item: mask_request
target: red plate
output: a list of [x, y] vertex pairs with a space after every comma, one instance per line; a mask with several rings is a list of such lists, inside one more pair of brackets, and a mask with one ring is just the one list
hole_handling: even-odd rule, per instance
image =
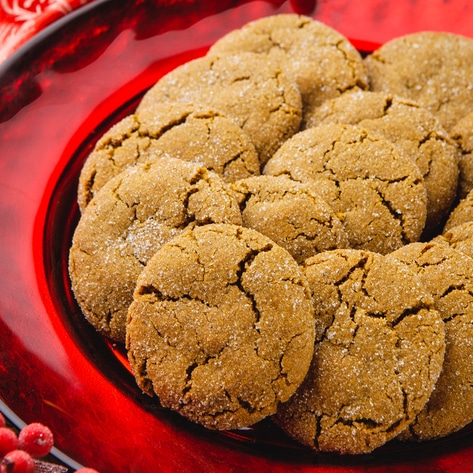
[[133, 110], [144, 91], [166, 72], [185, 61], [203, 55], [218, 37], [252, 19], [281, 12], [297, 12], [312, 15], [350, 37], [358, 48], [367, 51], [396, 35], [424, 29], [446, 30], [472, 35], [473, 8], [468, 0], [452, 2], [437, 1], [312, 1], [190, 0], [134, 1], [99, 0], [77, 10], [48, 27], [14, 54], [0, 68], [0, 397], [15, 422], [41, 421], [50, 426], [56, 436], [57, 455], [76, 469], [81, 463], [108, 472], [298, 472], [464, 472], [473, 471], [473, 433], [470, 427], [441, 441], [418, 445], [405, 445], [394, 441], [370, 455], [351, 458], [314, 454], [290, 440], [267, 420], [251, 429], [219, 433], [209, 432], [158, 406], [155, 401], [140, 393], [129, 370], [123, 350], [107, 342], [84, 321], [71, 293], [67, 271], [67, 255], [78, 214], [76, 194], [80, 166], [100, 135], [112, 124]]

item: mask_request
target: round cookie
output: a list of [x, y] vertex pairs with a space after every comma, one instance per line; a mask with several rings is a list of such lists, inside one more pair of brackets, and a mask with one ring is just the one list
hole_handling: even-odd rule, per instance
[[176, 102], [197, 103], [212, 107], [233, 119], [242, 128], [254, 145], [262, 163], [266, 162], [279, 146], [299, 129], [302, 111], [302, 106], [300, 93], [295, 84], [276, 63], [256, 53], [244, 52], [240, 53], [216, 55], [198, 58], [180, 66], [164, 76], [145, 94], [137, 109], [137, 114], [152, 113], [157, 103], [164, 102]]
[[424, 178], [427, 194], [427, 216], [425, 233], [429, 233], [437, 229], [440, 222], [444, 222], [456, 198], [458, 178], [458, 164], [457, 147], [438, 120], [431, 112], [412, 101], [388, 93], [365, 91], [361, 91], [343, 95], [339, 98], [327, 101], [306, 118], [306, 127], [332, 123], [344, 123], [361, 126], [371, 133], [378, 133], [395, 144], [417, 164]]
[[462, 199], [461, 199], [451, 212], [445, 224], [443, 229], [443, 233], [449, 230], [458, 225], [473, 221], [473, 191], [471, 191]]
[[128, 167], [140, 163], [154, 160], [158, 157], [167, 156], [197, 162], [220, 175], [228, 182], [259, 174], [259, 159], [252, 143], [239, 126], [231, 119], [211, 109], [183, 103], [163, 103], [154, 105], [152, 114], [144, 112], [129, 115], [113, 126], [102, 136], [85, 162], [80, 175], [78, 193], [79, 208], [83, 211], [94, 195], [107, 181]]
[[149, 259], [159, 247], [189, 227], [210, 223], [228, 223], [241, 224], [241, 215], [233, 195], [218, 175], [197, 164], [177, 159], [168, 158], [156, 160], [153, 164], [137, 165], [122, 172], [102, 187], [86, 208], [79, 221], [75, 231], [69, 257], [69, 272], [75, 297], [87, 320], [101, 333], [119, 342], [124, 342], [126, 317], [128, 307], [132, 300], [137, 277]]
[[128, 313], [127, 338], [128, 356], [138, 384], [147, 394], [158, 396], [161, 404], [210, 429], [232, 429], [248, 426], [276, 412], [277, 406], [288, 399], [302, 382], [310, 364], [314, 345], [314, 319], [309, 287], [302, 271], [288, 252], [257, 231], [234, 225], [215, 224], [195, 228], [181, 234], [159, 249], [139, 276], [133, 302]]
[[455, 124], [473, 109], [473, 39], [449, 33], [435, 32], [418, 32], [393, 39], [365, 58], [371, 90], [388, 92], [414, 100], [437, 116], [448, 132]]
[[473, 420], [473, 377], [471, 368], [473, 364], [473, 285], [473, 259], [450, 247], [434, 243], [413, 243], [393, 252], [391, 256], [400, 260], [416, 271], [425, 287], [433, 297], [435, 306], [445, 323], [445, 332], [446, 350], [442, 371], [427, 405], [399, 438], [406, 440], [430, 440], [443, 437], [459, 430]]
[[423, 230], [426, 218], [426, 191], [422, 176], [417, 166], [392, 143], [357, 126], [340, 124], [329, 124], [307, 129], [298, 133], [284, 144], [267, 163], [263, 171], [264, 175], [286, 175], [294, 180], [302, 182], [313, 182], [324, 200], [331, 206], [344, 225], [349, 238], [350, 247], [384, 253], [388, 253], [407, 243], [418, 240]]
[[305, 259], [319, 252], [339, 248], [346, 248], [349, 244], [346, 232], [342, 224], [332, 209], [321, 197], [310, 183], [299, 183], [282, 176], [256, 176], [235, 182], [229, 186], [235, 193], [242, 215], [243, 226], [254, 229], [267, 236], [284, 248], [293, 256], [298, 263], [302, 263]]
[[459, 174], [458, 197], [463, 199], [473, 188], [473, 111], [464, 117], [451, 129], [450, 134], [452, 138], [458, 145], [460, 150], [459, 165], [460, 174]]
[[316, 340], [313, 359], [305, 380], [290, 400], [280, 406], [274, 420], [290, 436], [316, 451], [356, 454], [367, 453], [382, 445], [403, 431], [425, 406], [441, 371], [445, 346], [444, 323], [434, 308], [432, 298], [424, 288], [416, 274], [404, 264], [390, 257], [362, 250], [347, 249], [321, 253], [305, 261], [303, 268], [311, 287], [316, 320]]
[[470, 221], [463, 224], [457, 225], [446, 231], [443, 234], [439, 235], [431, 240], [432, 242], [449, 246], [473, 258], [473, 221]]
[[359, 88], [366, 89], [368, 84], [366, 68], [360, 53], [354, 48], [347, 38], [327, 25], [308, 17], [294, 14], [279, 14], [256, 20], [246, 24], [240, 29], [234, 30], [217, 41], [211, 48], [208, 55], [245, 51], [262, 54], [270, 60], [277, 60], [282, 67], [295, 81], [301, 93], [303, 104], [303, 115], [309, 113], [325, 101], [338, 96], [348, 90]]

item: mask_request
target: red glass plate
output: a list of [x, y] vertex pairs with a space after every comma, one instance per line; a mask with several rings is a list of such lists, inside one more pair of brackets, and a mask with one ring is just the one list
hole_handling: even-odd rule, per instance
[[396, 35], [424, 29], [445, 30], [472, 35], [473, 7], [468, 0], [452, 2], [427, 0], [386, 2], [381, 0], [359, 1], [199, 0], [126, 1], [98, 0], [50, 25], [0, 66], [0, 406], [16, 423], [38, 421], [48, 424], [56, 435], [56, 455], [75, 469], [82, 463], [107, 473], [136, 472], [340, 472], [473, 472], [473, 433], [470, 427], [441, 441], [411, 446], [394, 441], [374, 453], [354, 458], [314, 454], [292, 441], [267, 420], [249, 429], [221, 433], [207, 431], [164, 409], [139, 391], [129, 370], [124, 350], [101, 337], [84, 321], [71, 293], [67, 271], [68, 250], [78, 217], [76, 194], [78, 177], [82, 163], [103, 131], [134, 109], [143, 92], [161, 76], [183, 62], [204, 54], [212, 43], [224, 33], [258, 17], [285, 12], [306, 13], [329, 24], [352, 39], [355, 45], [366, 52]]

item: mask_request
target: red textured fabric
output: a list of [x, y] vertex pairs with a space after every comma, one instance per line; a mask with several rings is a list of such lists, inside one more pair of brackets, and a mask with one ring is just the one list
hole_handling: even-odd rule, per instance
[[8, 57], [29, 39], [50, 23], [93, 0], [0, 0], [0, 63]]

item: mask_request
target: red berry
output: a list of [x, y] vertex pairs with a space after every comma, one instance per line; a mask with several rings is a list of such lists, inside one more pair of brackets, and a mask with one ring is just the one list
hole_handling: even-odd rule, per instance
[[0, 411], [0, 427], [5, 427], [6, 425], [6, 420], [3, 414]]
[[16, 434], [12, 429], [5, 427], [0, 427], [0, 458], [9, 452], [18, 448], [18, 438]]
[[33, 458], [26, 452], [22, 450], [13, 450], [5, 455], [2, 461], [2, 465], [6, 466], [5, 470], [9, 473], [34, 473], [35, 468], [35, 464]]
[[89, 468], [85, 467], [75, 471], [77, 472], [74, 473], [99, 473], [98, 471], [92, 468]]
[[31, 456], [39, 458], [47, 455], [50, 451], [54, 444], [54, 440], [53, 435], [50, 429], [41, 423], [31, 423], [24, 427], [20, 432], [18, 438], [18, 447], [23, 450], [29, 453]]

